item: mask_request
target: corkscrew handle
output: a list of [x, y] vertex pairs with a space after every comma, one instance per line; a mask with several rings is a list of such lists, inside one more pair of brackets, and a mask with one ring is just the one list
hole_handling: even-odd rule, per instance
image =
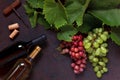
[[8, 15], [13, 9], [17, 7], [21, 4], [20, 0], [15, 0], [15, 1], [3, 10], [3, 13], [4, 15]]

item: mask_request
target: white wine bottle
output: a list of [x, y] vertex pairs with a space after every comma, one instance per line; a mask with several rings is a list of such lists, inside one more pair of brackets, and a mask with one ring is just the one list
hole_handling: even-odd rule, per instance
[[19, 59], [13, 67], [8, 73], [5, 77], [5, 79], [3, 80], [26, 80], [26, 79], [29, 75], [30, 72], [32, 68], [32, 62], [36, 56], [41, 50], [41, 47], [37, 46], [35, 48], [27, 58]]

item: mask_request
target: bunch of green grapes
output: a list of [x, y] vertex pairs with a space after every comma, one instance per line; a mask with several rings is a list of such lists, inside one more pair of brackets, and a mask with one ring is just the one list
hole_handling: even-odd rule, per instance
[[107, 42], [106, 42], [109, 37], [109, 36], [108, 32], [103, 30], [103, 28], [96, 28], [91, 32], [89, 32], [87, 37], [85, 38], [84, 39], [83, 44], [87, 53], [88, 53], [88, 57], [90, 62], [91, 62], [94, 69], [94, 73], [95, 72], [97, 77], [100, 78], [102, 77], [103, 73], [107, 72], [108, 70], [107, 66], [106, 65], [108, 62], [107, 54], [108, 52], [108, 47], [107, 49], [108, 45]]

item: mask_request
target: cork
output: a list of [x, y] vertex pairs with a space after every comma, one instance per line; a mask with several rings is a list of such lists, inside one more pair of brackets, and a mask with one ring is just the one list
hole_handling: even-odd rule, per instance
[[8, 29], [11, 30], [18, 29], [19, 28], [19, 24], [17, 23], [13, 23], [15, 24], [8, 25]]
[[20, 32], [19, 31], [15, 29], [9, 36], [10, 39], [14, 39], [16, 37], [14, 36], [18, 36], [16, 35]]

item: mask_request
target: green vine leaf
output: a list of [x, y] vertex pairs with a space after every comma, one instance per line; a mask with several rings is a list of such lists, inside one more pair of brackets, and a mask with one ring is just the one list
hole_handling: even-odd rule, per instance
[[120, 0], [91, 0], [90, 4], [89, 5], [89, 10], [100, 10], [113, 9], [117, 8], [120, 4]]
[[43, 9], [44, 0], [27, 0], [27, 4], [28, 2], [32, 8], [39, 8]]
[[45, 20], [43, 15], [41, 14], [39, 14], [38, 17], [38, 21], [37, 22], [41, 25], [45, 27], [45, 29], [49, 29], [50, 27], [49, 23]]
[[30, 6], [27, 2], [26, 5], [24, 5], [25, 10], [28, 16], [29, 15], [34, 13], [34, 9], [31, 7]]
[[70, 25], [67, 25], [60, 28], [60, 30], [62, 31], [58, 32], [57, 37], [59, 40], [71, 41], [71, 37], [77, 33], [78, 32], [77, 29]]
[[56, 25], [54, 26], [58, 29], [64, 25], [67, 24], [67, 19], [66, 15], [65, 8], [59, 0], [57, 1], [59, 2], [55, 2], [55, 0], [45, 0], [44, 5], [43, 14], [45, 15], [45, 19], [47, 20], [49, 24], [54, 25]]
[[83, 24], [83, 17], [88, 6], [90, 2], [90, 0], [86, 0], [86, 2], [83, 6], [83, 7], [82, 11], [81, 16], [78, 17], [76, 21], [77, 25], [80, 26]]
[[[69, 23], [71, 24], [75, 21], [77, 20], [75, 19], [79, 18], [77, 17], [83, 15], [80, 13], [84, 12], [81, 10], [83, 10], [83, 6], [81, 5], [82, 4], [77, 1], [74, 1], [66, 7], [68, 18]], [[80, 21], [82, 22], [81, 19]]]
[[110, 36], [112, 40], [113, 41], [118, 45], [120, 46], [120, 28], [112, 28], [112, 32], [111, 32]]
[[79, 0], [71, 0], [69, 1], [65, 4], [69, 3], [71, 3], [67, 5], [66, 8], [67, 13], [68, 17], [68, 20], [70, 24], [71, 24], [76, 21], [77, 25], [80, 26], [83, 24], [83, 16], [85, 12], [85, 11], [87, 8], [90, 1], [91, 0], [86, 0], [86, 2], [83, 6]]
[[78, 27], [78, 30], [83, 33], [87, 33], [94, 28], [99, 27], [103, 26], [102, 25], [102, 21], [101, 21], [95, 17], [89, 14], [84, 14], [83, 23], [84, 24], [80, 27]]
[[102, 21], [104, 21], [102, 22], [112, 27], [116, 26], [120, 26], [120, 9], [111, 9], [109, 10], [98, 10], [90, 11], [91, 14], [96, 17]]
[[37, 23], [37, 18], [38, 14], [35, 10], [33, 14], [29, 19], [32, 27], [33, 29], [35, 27]]

